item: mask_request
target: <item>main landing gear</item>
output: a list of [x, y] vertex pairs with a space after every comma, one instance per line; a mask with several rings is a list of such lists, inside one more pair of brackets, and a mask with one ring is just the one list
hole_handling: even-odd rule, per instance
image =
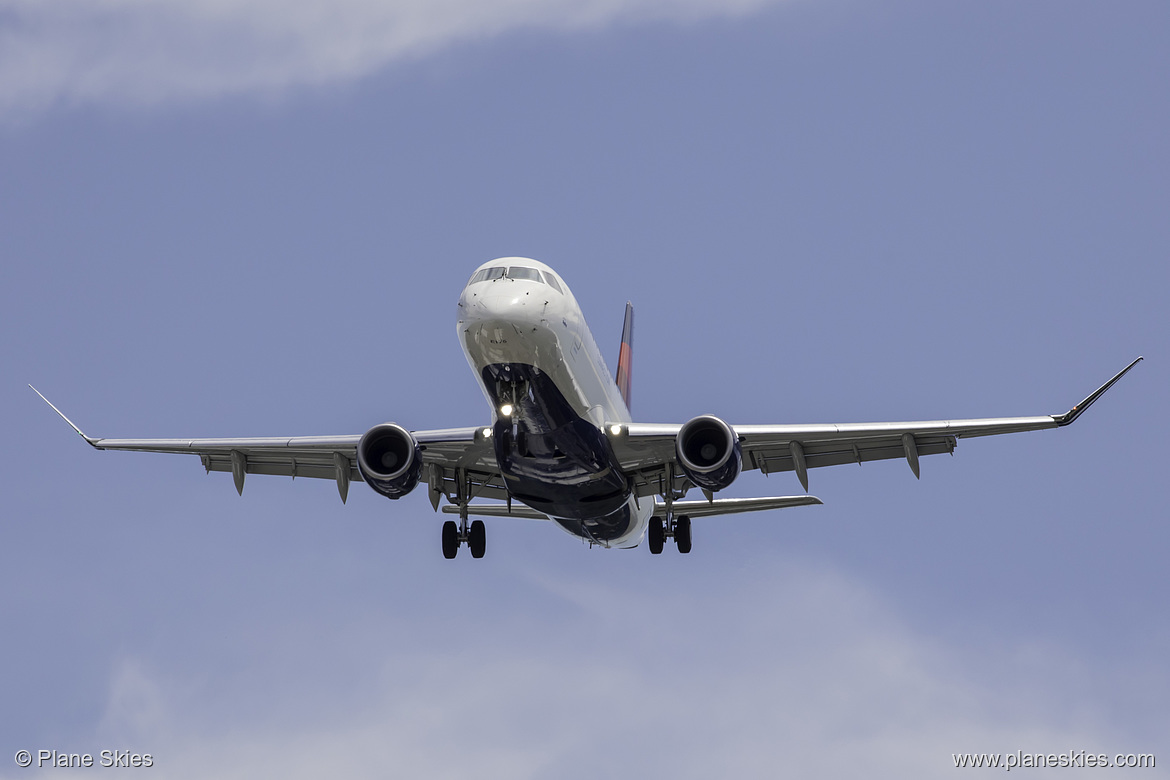
[[689, 516], [681, 516], [673, 519], [669, 516], [665, 519], [658, 517], [651, 518], [647, 539], [651, 554], [661, 554], [667, 537], [673, 537], [679, 552], [683, 554], [688, 554], [692, 550], [691, 522]]
[[456, 473], [456, 485], [455, 496], [451, 499], [459, 508], [459, 523], [452, 520], [444, 522], [441, 535], [443, 556], [447, 559], [454, 559], [457, 555], [460, 546], [466, 542], [474, 559], [483, 558], [486, 548], [486, 530], [483, 521], [478, 520], [468, 523], [468, 505], [471, 495], [471, 481], [464, 470], [458, 469]]
[[656, 516], [651, 519], [647, 535], [647, 541], [651, 554], [657, 555], [662, 553], [666, 538], [673, 537], [678, 550], [682, 554], [689, 554], [692, 548], [691, 521], [690, 516], [674, 516], [672, 503], [686, 495], [685, 483], [681, 491], [675, 487], [676, 482], [673, 463], [667, 463], [665, 471], [665, 479], [660, 484], [660, 491], [665, 509], [665, 517]]
[[446, 559], [454, 559], [460, 546], [464, 543], [469, 547], [472, 557], [478, 559], [484, 556], [486, 548], [486, 530], [483, 521], [475, 520], [468, 526], [464, 517], [462, 532], [459, 524], [452, 520], [444, 522], [442, 530], [442, 546], [443, 554]]

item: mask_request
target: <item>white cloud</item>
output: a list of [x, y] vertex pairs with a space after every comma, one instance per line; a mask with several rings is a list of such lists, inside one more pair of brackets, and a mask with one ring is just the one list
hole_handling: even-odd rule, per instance
[[63, 103], [109, 102], [135, 104], [278, 92], [292, 88], [341, 82], [366, 75], [398, 59], [422, 55], [461, 42], [521, 29], [540, 29], [556, 31], [595, 30], [612, 24], [657, 21], [689, 22], [707, 18], [745, 15], [777, 0], [51, 0], [0, 0], [0, 111], [7, 114]]
[[[1112, 672], [1091, 669], [1057, 649], [1007, 645], [999, 655], [945, 645], [915, 631], [860, 583], [831, 571], [784, 561], [772, 572], [756, 572], [713, 587], [664, 582], [662, 591], [634, 594], [592, 581], [534, 580], [529, 593], [561, 601], [558, 619], [525, 614], [532, 604], [510, 604], [507, 611], [467, 623], [461, 642], [424, 620], [362, 620], [343, 636], [322, 632], [299, 643], [273, 637], [276, 672], [268, 661], [229, 682], [146, 669], [130, 661], [114, 675], [108, 710], [93, 740], [153, 753], [155, 778], [283, 776], [536, 778], [613, 776], [732, 777], [906, 777], [943, 775], [952, 770], [953, 752], [1141, 751], [1108, 714], [1109, 704], [1079, 686], [1089, 676], [1109, 683]], [[333, 670], [347, 663], [361, 680], [343, 681]]]

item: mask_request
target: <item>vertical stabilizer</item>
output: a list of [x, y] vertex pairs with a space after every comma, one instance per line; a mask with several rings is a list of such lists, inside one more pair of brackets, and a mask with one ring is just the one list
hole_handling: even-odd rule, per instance
[[632, 410], [631, 382], [632, 378], [632, 346], [634, 311], [631, 303], [627, 302], [617, 370], [615, 381], [628, 410]]

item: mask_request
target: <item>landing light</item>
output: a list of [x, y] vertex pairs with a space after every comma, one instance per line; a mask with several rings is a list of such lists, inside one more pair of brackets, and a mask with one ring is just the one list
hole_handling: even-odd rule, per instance
[[617, 436], [621, 434], [622, 430], [621, 425], [615, 424], [610, 426], [610, 432], [613, 436]]
[[500, 408], [500, 412], [503, 416], [508, 417], [512, 416], [513, 410], [513, 405], [509, 403], [504, 403]]
[[485, 439], [491, 437], [493, 432], [491, 427], [485, 427], [483, 430], [483, 435]]

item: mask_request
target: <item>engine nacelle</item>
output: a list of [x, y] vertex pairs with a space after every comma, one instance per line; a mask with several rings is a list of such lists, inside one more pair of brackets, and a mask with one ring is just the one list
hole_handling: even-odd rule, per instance
[[419, 483], [422, 467], [422, 455], [420, 446], [409, 431], [394, 423], [383, 423], [368, 430], [359, 441], [357, 448], [357, 464], [363, 478], [375, 491], [391, 499], [397, 499], [409, 493]]
[[683, 472], [692, 483], [701, 488], [713, 491], [717, 491], [730, 486], [740, 473], [742, 456], [739, 438], [729, 424], [711, 414], [693, 418], [683, 425], [676, 438], [676, 458]]

